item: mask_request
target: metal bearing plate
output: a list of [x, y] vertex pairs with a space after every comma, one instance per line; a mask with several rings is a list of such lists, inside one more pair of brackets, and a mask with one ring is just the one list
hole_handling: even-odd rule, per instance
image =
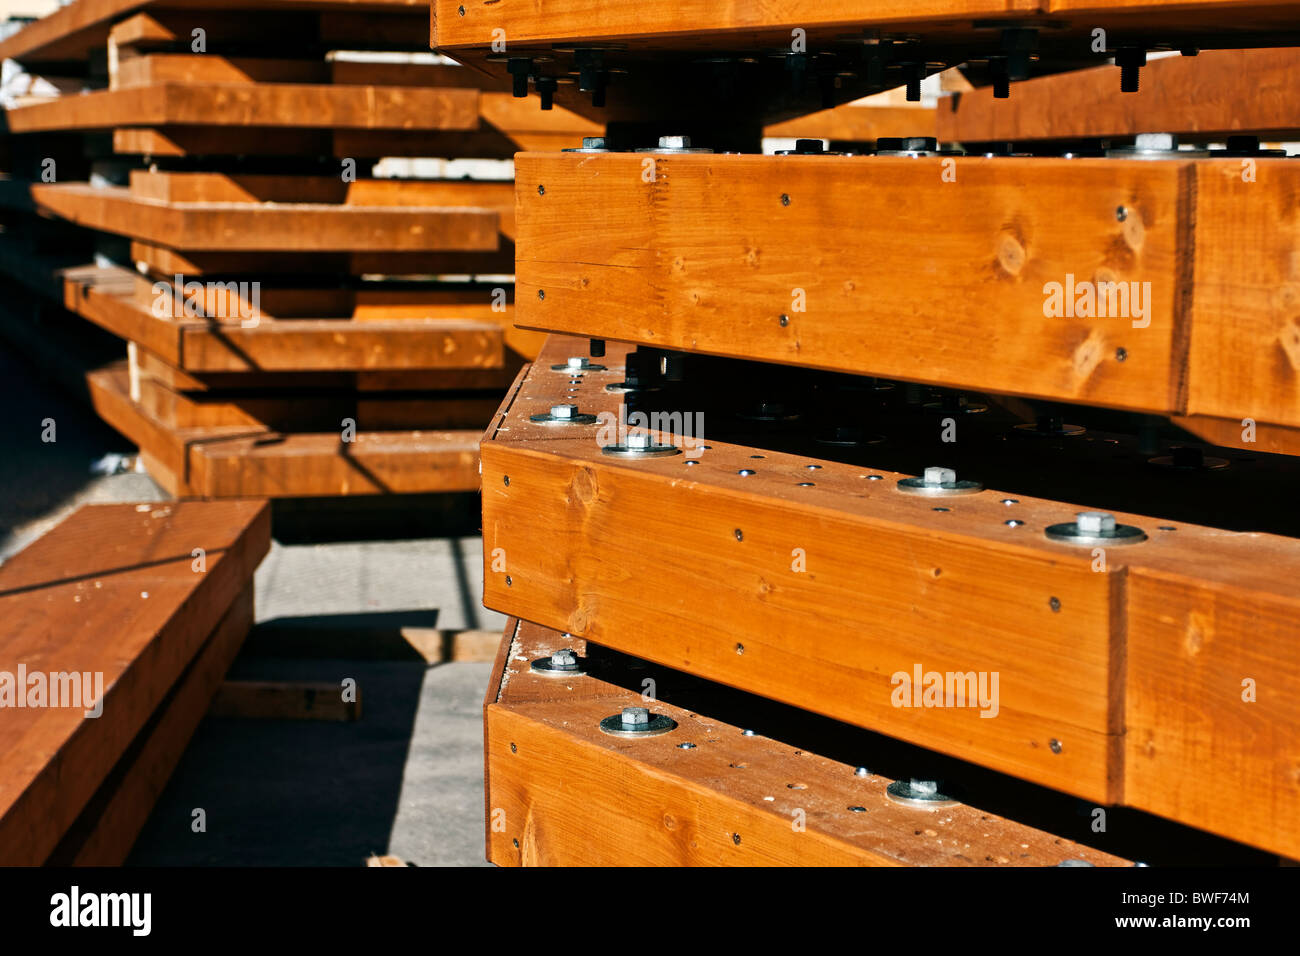
[[681, 449], [673, 445], [653, 444], [644, 448], [630, 447], [624, 444], [601, 446], [602, 454], [613, 457], [630, 459], [672, 457], [681, 453]]
[[622, 715], [616, 714], [602, 719], [599, 726], [601, 731], [612, 736], [627, 738], [657, 736], [668, 733], [677, 727], [677, 723], [669, 717], [658, 714], [652, 714], [648, 723], [643, 730], [623, 730]]
[[1080, 531], [1075, 522], [1050, 525], [1045, 531], [1046, 537], [1051, 540], [1079, 546], [1109, 545], [1120, 545], [1137, 543], [1147, 539], [1147, 534], [1135, 526], [1118, 524], [1113, 531]]
[[900, 479], [897, 484], [898, 490], [903, 493], [926, 496], [956, 496], [976, 493], [982, 491], [984, 487], [981, 483], [967, 480], [937, 484], [927, 484], [922, 477]]
[[929, 810], [958, 806], [960, 802], [942, 793], [914, 789], [910, 781], [896, 780], [887, 787], [887, 797], [894, 802], [904, 806]]
[[563, 425], [585, 425], [594, 424], [597, 420], [596, 415], [586, 414], [576, 414], [566, 418], [555, 417], [549, 412], [530, 415], [530, 420], [537, 423]]
[[574, 676], [582, 676], [587, 673], [582, 666], [582, 659], [577, 657], [578, 663], [568, 667], [557, 666], [553, 664], [550, 657], [543, 657], [531, 661], [530, 666], [531, 671], [544, 676], [560, 678]]

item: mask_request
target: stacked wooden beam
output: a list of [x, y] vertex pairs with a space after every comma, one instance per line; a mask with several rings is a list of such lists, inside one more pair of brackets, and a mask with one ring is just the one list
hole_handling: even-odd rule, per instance
[[[1137, 118], [1097, 119], [1119, 96], [1122, 69], [1052, 75], [1090, 57], [1065, 53], [1098, 23], [1064, 3], [1018, 12], [999, 7], [993, 35], [969, 21], [996, 13], [944, 1], [871, 11], [860, 4], [670, 10], [606, 0], [575, 9], [558, 4], [459, 6], [437, 0], [434, 45], [490, 71], [511, 66], [485, 54], [489, 31], [504, 28], [519, 69], [544, 93], [569, 64], [529, 57], [542, 49], [602, 49], [612, 143], [642, 152], [521, 154], [517, 163], [517, 324], [557, 334], [516, 384], [482, 443], [486, 605], [514, 616], [486, 702], [489, 858], [498, 863], [1055, 863], [1299, 859], [1300, 617], [1292, 579], [1300, 565], [1300, 527], [1286, 501], [1300, 472], [1293, 280], [1295, 171], [1288, 160], [1221, 134], [1243, 130], [1201, 99], [1154, 93], [1160, 130], [1201, 132], [1218, 151], [1178, 152]], [[1000, 85], [968, 89], [938, 117], [969, 145], [882, 141], [861, 155], [708, 155], [700, 146], [734, 150], [787, 110], [819, 104], [816, 63], [843, 70], [845, 96], [983, 55], [996, 76], [1026, 37], [1033, 32], [1032, 80], [1012, 86], [1008, 119]], [[1281, 25], [1296, 4], [1148, 4], [1110, 4], [1103, 24], [1123, 49], [1235, 46], [1300, 45]], [[809, 45], [758, 67], [788, 74], [781, 97], [759, 72], [743, 97], [723, 83], [690, 96], [686, 63], [725, 61], [742, 73], [800, 27]], [[1291, 54], [1281, 49], [1152, 61], [1145, 81], [1235, 61], [1244, 85]], [[1280, 92], [1250, 131], [1275, 135], [1295, 129], [1295, 92]], [[1103, 852], [1099, 858], [1017, 829], [1029, 801], [1036, 826]], [[1071, 88], [1086, 105], [1061, 120], [1035, 89]], [[959, 805], [995, 811], [983, 841], [967, 836]], [[860, 57], [863, 37], [889, 48], [883, 76]], [[713, 143], [696, 133], [721, 102], [732, 106]], [[1086, 802], [1055, 814], [1032, 785]], [[571, 826], [575, 806], [599, 810], [602, 828]], [[680, 117], [696, 152], [668, 138]]]
[[[0, 184], [4, 217], [0, 264], [20, 300], [8, 324], [21, 342], [51, 351], [51, 336], [79, 335], [64, 309], [129, 342], [125, 360], [91, 373], [87, 385], [99, 413], [140, 447], [142, 460], [161, 485], [178, 496], [311, 496], [476, 489], [476, 433], [538, 338], [512, 328], [513, 198], [507, 160], [518, 147], [570, 147], [601, 127], [564, 111], [524, 111], [502, 83], [432, 57], [419, 36], [427, 11], [403, 0], [364, 4], [335, 0], [291, 5], [76, 1], [0, 42], [0, 56], [17, 59], [31, 75], [57, 77], [64, 96], [20, 96], [5, 112], [9, 173]], [[491, 178], [460, 178], [468, 158]]]
[[0, 641], [0, 861], [5, 865], [121, 865], [254, 621], [252, 574], [270, 545], [270, 512], [263, 502], [181, 502], [168, 504], [84, 506], [0, 568], [0, 615], [7, 624]]

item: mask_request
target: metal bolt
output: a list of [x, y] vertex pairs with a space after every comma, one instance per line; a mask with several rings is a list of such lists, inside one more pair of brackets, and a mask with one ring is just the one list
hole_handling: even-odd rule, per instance
[[854, 769], [854, 774], [856, 777], [863, 778], [870, 777], [871, 773], [867, 767], [863, 766], [860, 766]]
[[636, 434], [629, 434], [626, 438], [625, 447], [629, 449], [642, 450], [652, 448], [654, 443], [651, 435], [647, 434], [638, 433]]
[[571, 419], [577, 412], [577, 405], [573, 404], [552, 405], [550, 412], [553, 418], [560, 419]]
[[603, 149], [607, 148], [605, 137], [584, 137], [582, 141], [582, 147], [585, 149]]
[[566, 362], [566, 368], [577, 371], [589, 369], [591, 364], [589, 359], [585, 357], [575, 356], [570, 356]]
[[1093, 535], [1114, 531], [1117, 524], [1116, 520], [1112, 514], [1103, 512], [1079, 512], [1077, 516], [1077, 526], [1080, 531]]
[[689, 136], [683, 135], [669, 135], [659, 137], [658, 144], [660, 148], [683, 149], [691, 147], [691, 140]]
[[1138, 92], [1140, 83], [1140, 68], [1146, 63], [1147, 55], [1144, 49], [1132, 47], [1126, 47], [1119, 50], [1115, 58], [1115, 62], [1121, 69], [1121, 92]]
[[924, 780], [916, 778], [911, 778], [910, 783], [912, 790], [922, 794], [934, 794], [938, 792], [938, 785], [937, 781], [929, 780]]
[[1148, 151], [1172, 151], [1178, 149], [1178, 141], [1176, 135], [1169, 133], [1140, 133], [1135, 136], [1134, 149]]
[[927, 467], [924, 472], [923, 479], [925, 485], [939, 485], [956, 483], [957, 479], [955, 470], [941, 467]]
[[576, 654], [570, 649], [565, 648], [554, 652], [551, 656], [551, 662], [554, 667], [569, 667], [576, 666], [577, 662]]
[[642, 707], [624, 707], [621, 714], [621, 722], [624, 729], [633, 730], [647, 726], [650, 721], [649, 709]]

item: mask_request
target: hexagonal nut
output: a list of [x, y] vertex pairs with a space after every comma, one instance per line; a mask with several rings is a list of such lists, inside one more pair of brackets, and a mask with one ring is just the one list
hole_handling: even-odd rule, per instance
[[1117, 523], [1112, 514], [1103, 512], [1079, 512], [1077, 516], [1076, 524], [1079, 531], [1088, 534], [1101, 534], [1115, 531]]
[[669, 148], [674, 149], [689, 148], [691, 145], [691, 140], [689, 136], [681, 135], [668, 135], [659, 137], [658, 144], [660, 148]]
[[643, 707], [626, 707], [622, 709], [621, 719], [622, 723], [625, 728], [635, 728], [648, 726], [650, 722], [650, 714], [648, 709]]
[[584, 137], [582, 141], [582, 146], [586, 149], [605, 149], [607, 141], [605, 137]]
[[577, 662], [577, 655], [570, 649], [566, 648], [555, 651], [551, 656], [551, 665], [557, 667], [569, 667], [576, 666]]
[[654, 443], [652, 436], [644, 433], [628, 434], [626, 437], [625, 447], [629, 449], [643, 450], [651, 448]]
[[1177, 149], [1178, 145], [1177, 135], [1170, 133], [1142, 133], [1135, 136], [1135, 146], [1137, 150], [1170, 151]]
[[571, 419], [577, 412], [577, 405], [573, 404], [560, 404], [551, 407], [550, 412], [552, 417], [558, 419]]
[[568, 358], [566, 364], [569, 369], [585, 369], [589, 367], [590, 363], [589, 359], [585, 357], [572, 356]]
[[942, 467], [926, 467], [923, 478], [925, 484], [930, 485], [936, 485], [956, 483], [957, 479], [955, 470]]

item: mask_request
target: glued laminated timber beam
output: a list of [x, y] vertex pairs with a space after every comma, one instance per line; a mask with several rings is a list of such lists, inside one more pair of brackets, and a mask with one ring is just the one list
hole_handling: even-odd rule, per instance
[[[1284, 159], [1259, 159], [1248, 182], [1239, 159], [1153, 162], [1116, 159], [821, 157], [523, 154], [516, 160], [517, 232], [516, 322], [523, 327], [720, 355], [1187, 418], [1221, 434], [1237, 422], [1236, 447], [1242, 447], [1241, 421], [1251, 419], [1277, 448], [1300, 454], [1300, 327], [1293, 312], [1296, 282], [1289, 257], [1277, 253], [1300, 244], [1300, 216], [1287, 198], [1300, 188], [1300, 165]], [[1115, 297], [1086, 294], [1106, 288], [1116, 282]]]
[[1236, 134], [1255, 134], [1270, 138], [1293, 137], [1300, 129], [1300, 95], [1294, 81], [1300, 66], [1300, 49], [1259, 49], [1249, 50], [1206, 51], [1195, 57], [1167, 57], [1151, 61], [1145, 68], [1138, 92], [1121, 93], [1113, 67], [1102, 67], [1031, 79], [1012, 85], [1010, 98], [996, 99], [990, 86], [941, 100], [937, 114], [937, 137], [946, 142], [1013, 141], [1022, 145], [1038, 140], [1063, 140], [1129, 136], [1154, 130], [1183, 134], [1188, 139], [1206, 140]]
[[298, 203], [167, 202], [136, 198], [127, 187], [94, 187], [84, 184], [10, 184], [8, 203], [24, 205], [29, 191], [31, 207], [42, 214], [56, 216], [82, 226], [153, 243], [197, 251], [456, 251], [479, 252], [496, 250], [499, 242], [499, 215], [492, 209], [469, 207], [444, 208]]
[[[41, 865], [81, 820], [68, 860], [120, 864], [195, 723], [240, 642], [252, 617], [250, 581], [270, 542], [270, 511], [265, 502], [244, 502], [86, 505], [0, 568], [0, 615], [7, 625], [0, 643], [0, 670], [14, 674], [22, 664], [31, 672], [103, 673], [103, 699], [99, 717], [84, 719], [82, 707], [5, 708], [0, 734], [0, 864]], [[95, 794], [116, 768], [127, 770], [117, 794]], [[204, 570], [196, 571], [195, 548], [204, 549]]]
[[[597, 425], [544, 426], [528, 417], [575, 397], [584, 412], [615, 411], [617, 401], [602, 385], [621, 379], [623, 349], [610, 345], [605, 372], [586, 374], [575, 396], [549, 366], [569, 354], [552, 344], [512, 391], [481, 446], [486, 606], [649, 660], [873, 730], [1090, 800], [1136, 807], [1283, 855], [1300, 857], [1300, 648], [1295, 574], [1300, 565], [1300, 541], [1269, 534], [1236, 533], [1117, 512], [1118, 521], [1148, 530], [1148, 541], [1096, 551], [1046, 539], [1045, 527], [1072, 519], [1079, 506], [1017, 494], [1012, 523], [1001, 493], [990, 490], [942, 501], [899, 493], [900, 474], [769, 451], [711, 441], [692, 468], [687, 455], [629, 461], [602, 455]], [[899, 674], [912, 675], [999, 673], [999, 708], [991, 720], [976, 708], [898, 706]]]
[[1128, 861], [969, 805], [934, 813], [898, 806], [884, 795], [890, 780], [881, 775], [855, 777], [853, 766], [820, 755], [812, 743], [799, 750], [762, 734], [746, 736], [699, 701], [676, 701], [668, 686], [651, 707], [679, 724], [667, 735], [641, 740], [618, 739], [596, 729], [601, 719], [628, 706], [644, 706], [639, 689], [644, 662], [614, 659], [589, 676], [556, 679], [531, 672], [528, 662], [566, 646], [593, 662], [602, 649], [563, 634], [511, 619], [507, 624], [484, 704], [488, 860], [501, 866], [727, 866], [817, 865], [886, 866], [1054, 866], [1069, 858], [1100, 866], [1125, 866]]

